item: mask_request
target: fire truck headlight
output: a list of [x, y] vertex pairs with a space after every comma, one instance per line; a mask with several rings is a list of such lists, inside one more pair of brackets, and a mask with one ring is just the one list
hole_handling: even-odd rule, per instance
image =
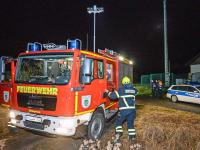
[[12, 124], [16, 124], [17, 123], [16, 119], [12, 119], [10, 121]]
[[11, 110], [9, 113], [9, 117], [11, 118], [15, 118], [15, 114], [16, 115], [14, 111]]

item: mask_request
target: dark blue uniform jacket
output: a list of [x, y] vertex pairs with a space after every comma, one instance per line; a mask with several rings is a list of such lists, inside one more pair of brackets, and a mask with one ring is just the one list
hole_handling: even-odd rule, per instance
[[123, 85], [122, 87], [120, 87], [118, 91], [114, 91], [110, 93], [109, 94], [110, 99], [119, 99], [119, 110], [126, 110], [135, 109], [135, 96], [138, 92], [139, 91], [135, 88], [134, 88], [133, 84], [127, 84]]

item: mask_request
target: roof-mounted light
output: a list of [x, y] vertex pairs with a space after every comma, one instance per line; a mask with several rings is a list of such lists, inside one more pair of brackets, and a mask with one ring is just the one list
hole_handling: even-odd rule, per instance
[[40, 51], [42, 50], [42, 44], [37, 42], [33, 42], [35, 43], [28, 43], [27, 46], [27, 51], [33, 51], [31, 52]]
[[101, 55], [107, 56], [112, 58], [116, 58], [116, 56], [119, 56], [117, 55], [119, 54], [114, 51], [110, 49], [105, 48], [105, 50], [98, 49], [98, 53], [103, 54]]
[[57, 45], [53, 43], [45, 43], [47, 44], [43, 44], [43, 47], [47, 50], [66, 50], [66, 45]]
[[82, 47], [82, 43], [81, 40], [77, 39], [73, 40], [67, 40], [67, 49], [79, 49], [79, 51]]

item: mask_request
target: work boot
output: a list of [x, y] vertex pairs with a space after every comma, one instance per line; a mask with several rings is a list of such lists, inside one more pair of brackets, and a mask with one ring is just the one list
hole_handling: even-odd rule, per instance
[[115, 136], [114, 143], [121, 143], [120, 138], [122, 135], [122, 133], [116, 133]]
[[115, 132], [115, 137], [119, 137], [119, 138], [124, 134], [121, 132]]
[[129, 141], [135, 141], [136, 137], [135, 135], [131, 135], [130, 137], [129, 135]]

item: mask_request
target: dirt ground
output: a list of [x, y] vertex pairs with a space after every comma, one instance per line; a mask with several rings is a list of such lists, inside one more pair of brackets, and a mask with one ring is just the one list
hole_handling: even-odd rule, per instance
[[[137, 135], [136, 141], [131, 143], [127, 140], [128, 135], [127, 131], [126, 122], [124, 125], [124, 133], [120, 140], [122, 144], [119, 149], [122, 150], [127, 150], [131, 149], [140, 150], [200, 150], [200, 105], [187, 104], [183, 103], [179, 103], [175, 104], [170, 102], [167, 100], [159, 100], [144, 98], [146, 99], [138, 99], [137, 104], [137, 116], [135, 124]], [[74, 139], [68, 138], [51, 138], [34, 134], [23, 130], [16, 134], [10, 134], [7, 128], [8, 114], [7, 109], [0, 107], [0, 149], [23, 149], [38, 150], [48, 149], [57, 150], [59, 149], [76, 150], [83, 141]], [[114, 123], [107, 126], [105, 132], [100, 140], [95, 144], [102, 150], [111, 150], [108, 145], [110, 144], [112, 145], [114, 134]], [[94, 145], [92, 150], [96, 149]]]

